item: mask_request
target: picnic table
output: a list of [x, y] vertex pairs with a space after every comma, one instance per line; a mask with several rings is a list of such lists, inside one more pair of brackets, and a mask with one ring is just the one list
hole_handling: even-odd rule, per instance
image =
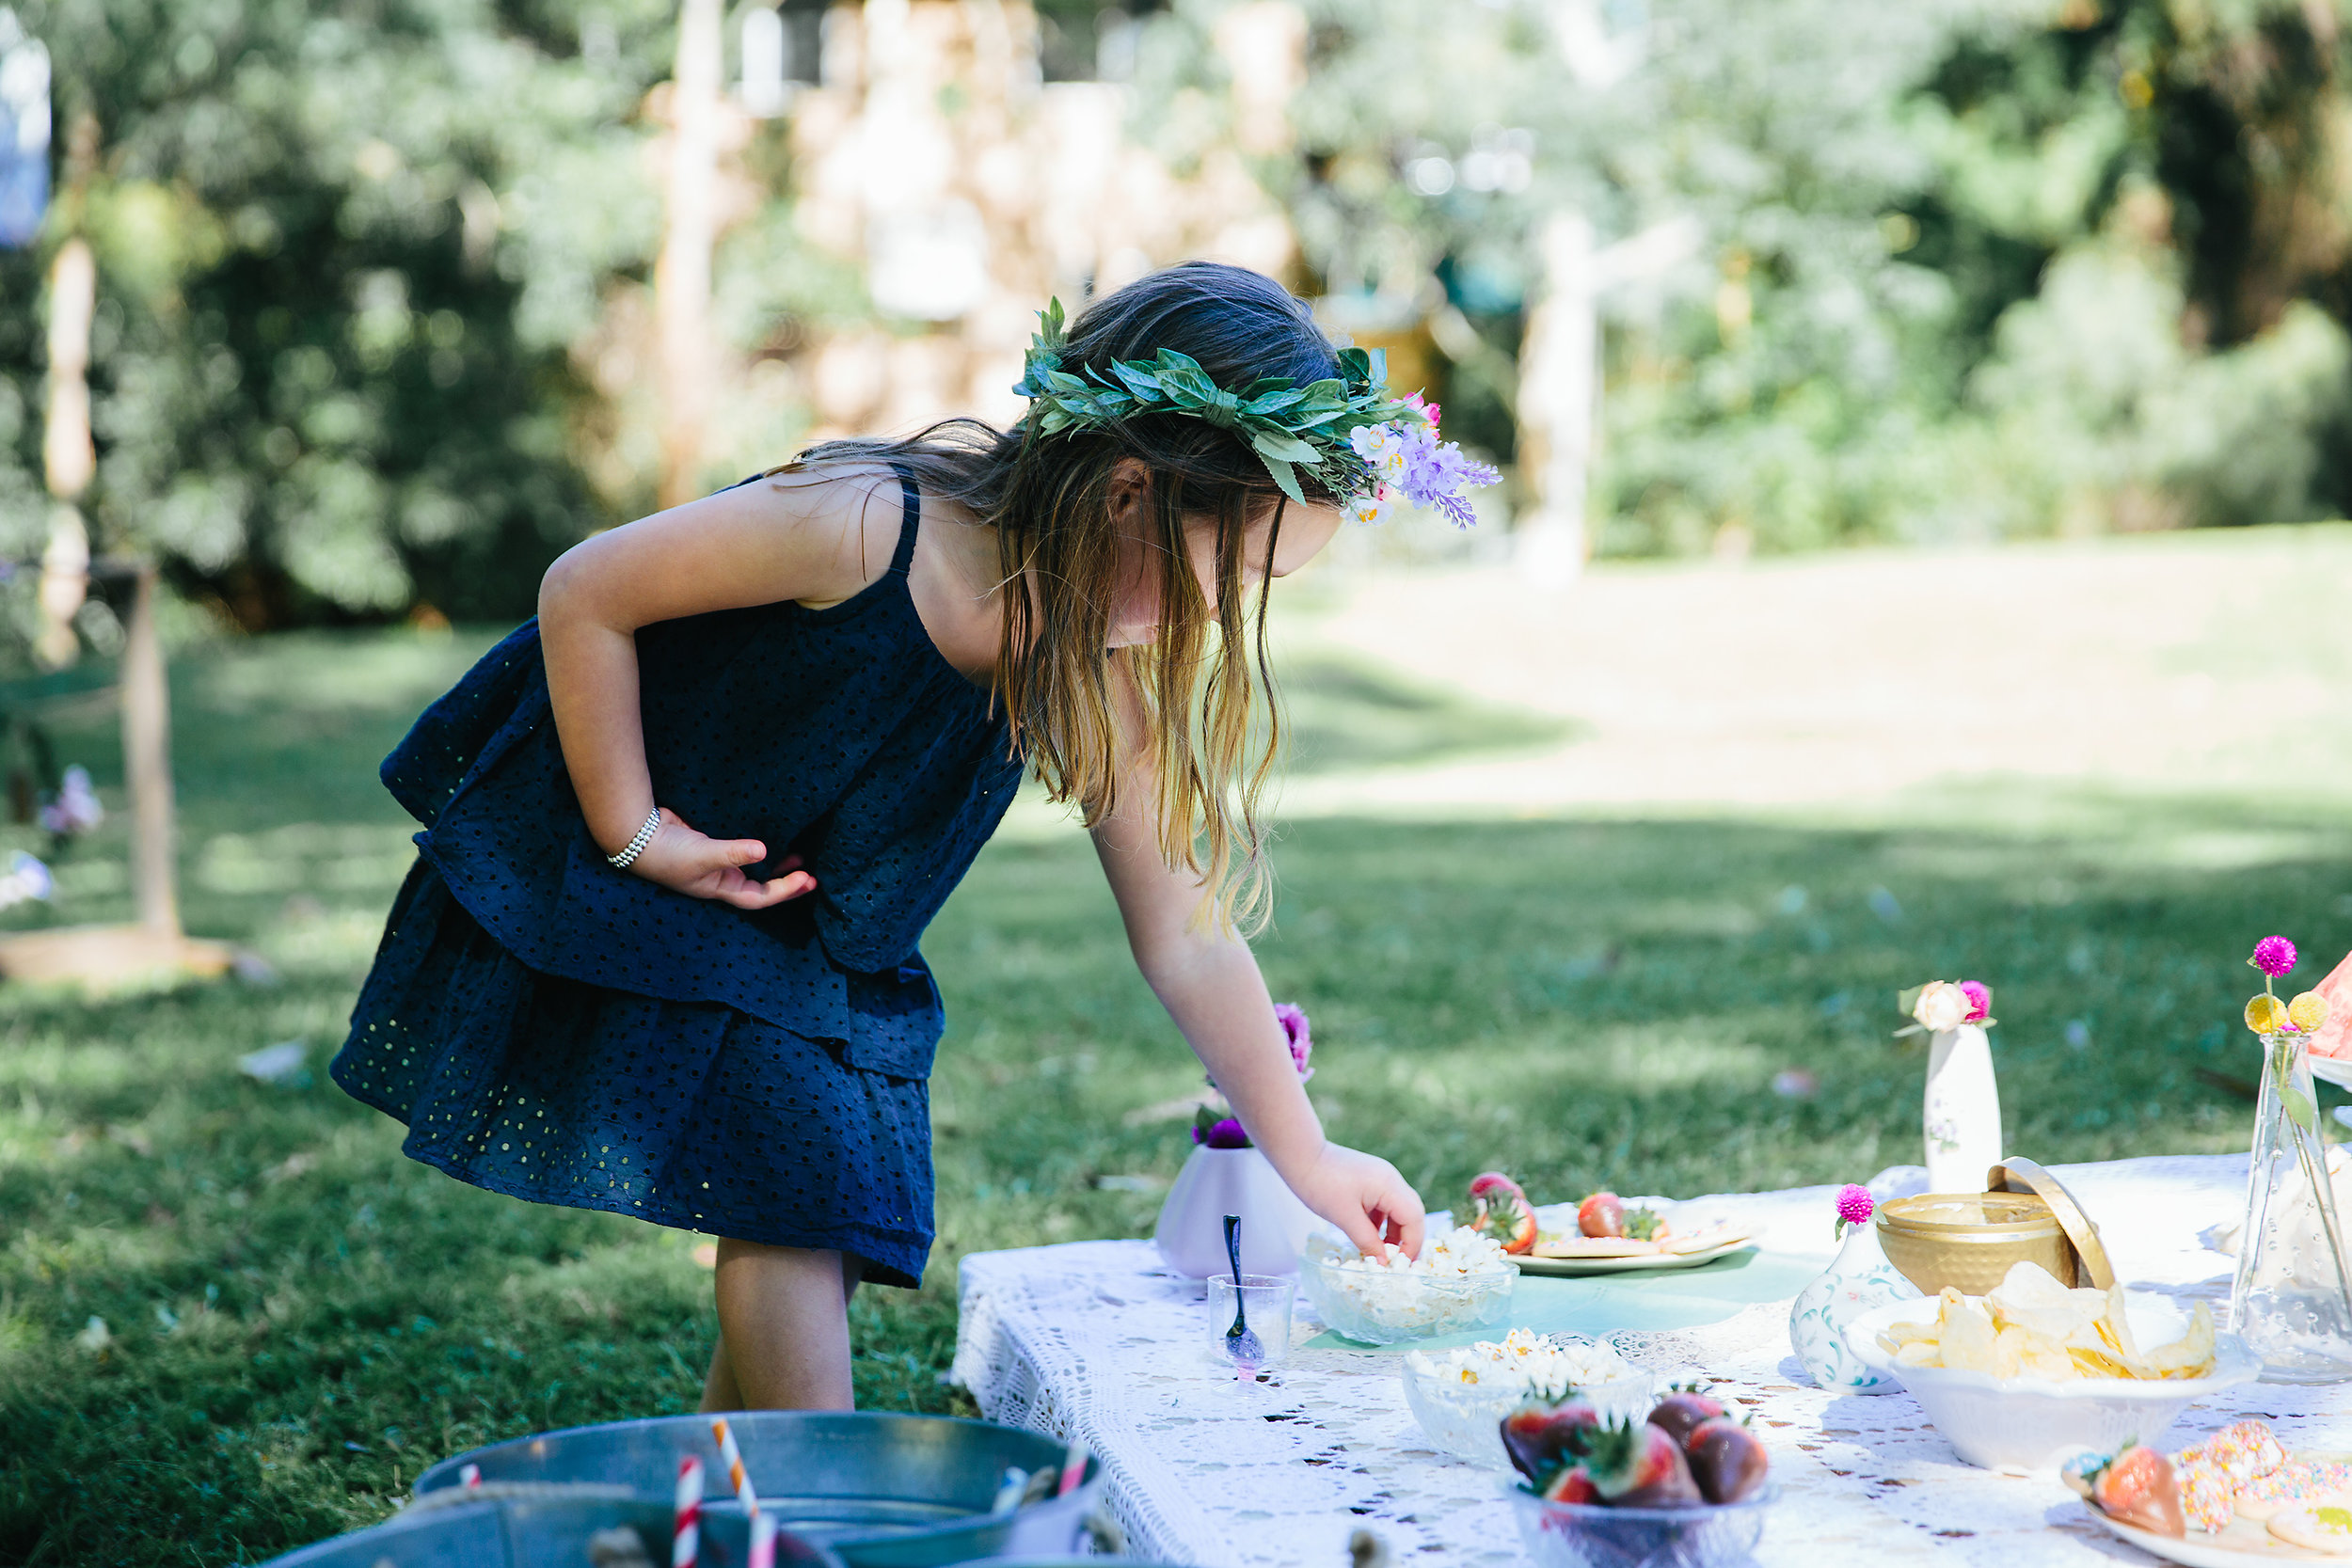
[[[1256, 1382], [1240, 1382], [1208, 1355], [1201, 1286], [1168, 1274], [1149, 1241], [1104, 1241], [968, 1255], [962, 1262], [957, 1375], [990, 1418], [1086, 1442], [1105, 1462], [1108, 1504], [1137, 1557], [1224, 1568], [1340, 1568], [1351, 1532], [1366, 1527], [1386, 1537], [1396, 1563], [1508, 1564], [1525, 1560], [1500, 1473], [1444, 1457], [1426, 1444], [1403, 1400], [1400, 1347], [1371, 1350], [1319, 1333]], [[2053, 1478], [2000, 1475], [1959, 1462], [1908, 1396], [1836, 1394], [1813, 1387], [1791, 1354], [1786, 1329], [1789, 1302], [1833, 1251], [1833, 1187], [1696, 1199], [1697, 1209], [1754, 1225], [1761, 1250], [1684, 1274], [1583, 1280], [1522, 1277], [1510, 1320], [1513, 1326], [1611, 1336], [1632, 1358], [1675, 1379], [1705, 1375], [1755, 1418], [1783, 1493], [1756, 1556], [1764, 1568], [1873, 1568], [1904, 1561], [2009, 1568], [2151, 1560], [2106, 1533]], [[2122, 1281], [2224, 1311], [2233, 1260], [2203, 1246], [2199, 1232], [2237, 1216], [2244, 1201], [2245, 1155], [2165, 1157], [2055, 1167], [2096, 1224]], [[2352, 1450], [2352, 1389], [2251, 1385], [2189, 1408], [2161, 1443], [2169, 1450], [2248, 1416], [2271, 1420], [2287, 1447]], [[1434, 1342], [1441, 1346], [1501, 1337], [1496, 1329]]]

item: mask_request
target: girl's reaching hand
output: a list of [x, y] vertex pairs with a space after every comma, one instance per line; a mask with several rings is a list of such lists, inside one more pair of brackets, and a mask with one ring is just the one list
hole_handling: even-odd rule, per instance
[[815, 877], [801, 868], [800, 856], [787, 856], [780, 864], [784, 874], [766, 881], [752, 880], [740, 868], [767, 858], [763, 843], [755, 839], [715, 840], [694, 830], [666, 807], [660, 809], [660, 827], [628, 868], [630, 873], [677, 892], [750, 910], [769, 908], [809, 894], [817, 888]]
[[1312, 1164], [1289, 1182], [1295, 1194], [1315, 1213], [1340, 1227], [1360, 1252], [1376, 1252], [1381, 1243], [1395, 1243], [1410, 1257], [1418, 1258], [1422, 1244], [1425, 1210], [1420, 1196], [1388, 1161], [1335, 1144], [1326, 1144]]

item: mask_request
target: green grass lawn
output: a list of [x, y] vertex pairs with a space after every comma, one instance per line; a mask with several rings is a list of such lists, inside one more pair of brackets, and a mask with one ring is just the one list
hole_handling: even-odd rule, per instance
[[[0, 1563], [220, 1563], [254, 1560], [383, 1516], [423, 1465], [457, 1449], [539, 1428], [691, 1409], [714, 1327], [692, 1236], [481, 1194], [400, 1158], [398, 1126], [343, 1098], [323, 1074], [407, 853], [405, 824], [373, 782], [374, 762], [482, 641], [392, 634], [230, 643], [182, 660], [175, 678], [189, 925], [265, 954], [280, 977], [105, 999], [0, 988]], [[1318, 1047], [1314, 1094], [1338, 1137], [1389, 1154], [1438, 1204], [1489, 1165], [1513, 1170], [1545, 1201], [1594, 1188], [1679, 1194], [1854, 1179], [1916, 1155], [1921, 1055], [1889, 1040], [1899, 986], [1966, 973], [1994, 984], [2011, 1147], [2046, 1162], [2244, 1147], [2251, 1110], [2211, 1077], [2250, 1079], [2255, 1061], [2233, 1020], [2251, 980], [2243, 955], [2273, 928], [2327, 956], [2352, 944], [2352, 828], [2336, 803], [1953, 786], [1893, 817], [1300, 822], [1283, 839], [1279, 927], [1261, 947], [1274, 990], [1311, 1008]], [[935, 1088], [941, 1242], [923, 1292], [863, 1291], [856, 1311], [859, 1399], [870, 1407], [948, 1410], [956, 1258], [966, 1251], [1146, 1232], [1158, 1198], [1103, 1177], [1169, 1177], [1187, 1150], [1181, 1120], [1132, 1124], [1128, 1114], [1197, 1088], [1200, 1074], [1131, 969], [1089, 848], [1075, 833], [1023, 832], [993, 846], [926, 942], [951, 1014]], [[1309, 752], [1351, 765], [1553, 736], [1548, 727], [1327, 664], [1299, 696]], [[112, 832], [63, 867], [60, 908], [7, 920], [116, 918], [128, 909]], [[312, 1047], [310, 1082], [271, 1087], [238, 1073], [239, 1053], [297, 1037]], [[118, 769], [103, 721], [63, 736], [106, 784]], [[1776, 1099], [1768, 1085], [1787, 1067], [1818, 1075], [1815, 1099]]]

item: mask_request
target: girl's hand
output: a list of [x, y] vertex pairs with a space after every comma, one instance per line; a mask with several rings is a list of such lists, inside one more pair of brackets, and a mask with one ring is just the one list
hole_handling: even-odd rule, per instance
[[760, 840], [714, 840], [695, 831], [667, 808], [660, 809], [660, 824], [653, 838], [628, 868], [630, 873], [690, 896], [718, 900], [748, 911], [768, 908], [808, 895], [817, 888], [815, 877], [800, 868], [800, 856], [787, 856], [782, 863], [783, 876], [762, 882], [748, 878], [739, 867], [765, 860], [767, 851]]
[[1297, 1196], [1318, 1215], [1339, 1226], [1359, 1251], [1375, 1254], [1382, 1243], [1396, 1243], [1409, 1257], [1418, 1258], [1422, 1248], [1425, 1210], [1420, 1196], [1388, 1161], [1341, 1146], [1327, 1143], [1313, 1164], [1295, 1179], [1285, 1178]]

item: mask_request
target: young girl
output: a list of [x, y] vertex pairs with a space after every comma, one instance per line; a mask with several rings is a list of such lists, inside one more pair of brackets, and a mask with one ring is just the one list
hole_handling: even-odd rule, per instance
[[771, 473], [591, 539], [548, 570], [539, 610], [427, 712], [384, 767], [385, 783], [425, 829], [332, 1074], [350, 1094], [408, 1123], [407, 1154], [484, 1189], [718, 1234], [719, 1338], [704, 1408], [851, 1406], [847, 1300], [861, 1279], [915, 1287], [932, 1235], [927, 1077], [944, 1017], [916, 941], [1004, 814], [1026, 768], [1084, 812], [1141, 973], [1285, 1181], [1363, 1248], [1389, 1238], [1418, 1253], [1423, 1206], [1389, 1163], [1327, 1142], [1304, 1093], [1250, 950], [1236, 930], [1263, 895], [1255, 800], [1266, 756], [1248, 739], [1265, 685], [1263, 584], [1298, 568], [1393, 483], [1459, 510], [1458, 487], [1492, 479], [1442, 446], [1419, 401], [1390, 402], [1367, 356], [1335, 351], [1296, 299], [1256, 273], [1199, 262], [1150, 276], [1092, 304], [1064, 341], [1053, 309], [1023, 380], [1030, 413], [1009, 433], [958, 420], [904, 441], [833, 441]]

